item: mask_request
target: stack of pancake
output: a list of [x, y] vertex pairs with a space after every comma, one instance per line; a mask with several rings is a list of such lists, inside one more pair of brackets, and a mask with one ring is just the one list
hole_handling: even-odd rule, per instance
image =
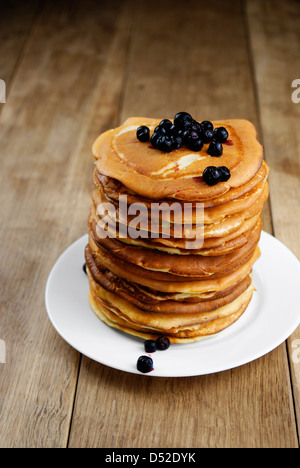
[[[255, 128], [246, 120], [213, 121], [215, 127], [225, 126], [230, 136], [224, 144], [222, 157], [208, 156], [206, 144], [198, 153], [183, 147], [167, 153], [154, 149], [150, 142], [142, 143], [136, 137], [137, 128], [145, 124], [152, 132], [161, 120], [135, 117], [129, 119], [121, 126], [104, 133], [94, 142], [93, 153], [95, 160], [94, 183], [96, 188], [93, 193], [89, 222], [89, 241], [85, 252], [90, 288], [90, 305], [97, 316], [109, 326], [146, 339], [154, 339], [162, 335], [177, 343], [186, 343], [220, 332], [235, 322], [245, 311], [253, 295], [252, 267], [261, 254], [258, 245], [262, 227], [261, 211], [268, 196], [268, 167], [263, 159], [263, 148], [257, 140]], [[206, 184], [201, 176], [207, 166], [227, 166], [232, 176], [225, 182], [220, 182], [212, 186]]]

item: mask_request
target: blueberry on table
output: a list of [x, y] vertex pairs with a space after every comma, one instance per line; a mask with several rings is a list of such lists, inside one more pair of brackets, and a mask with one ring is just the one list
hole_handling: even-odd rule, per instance
[[220, 183], [222, 175], [219, 168], [214, 166], [209, 166], [204, 170], [203, 175], [203, 180], [206, 184], [211, 186], [216, 185], [219, 181]]
[[231, 176], [230, 170], [225, 166], [221, 166], [217, 168], [221, 173], [221, 177], [220, 181], [223, 182], [228, 181]]
[[220, 157], [223, 153], [223, 148], [221, 143], [216, 141], [211, 141], [211, 142], [208, 149], [208, 154], [215, 157]]
[[84, 273], [87, 274], [87, 267], [86, 263], [84, 263], [82, 268], [83, 268]]
[[137, 130], [137, 139], [142, 142], [145, 142], [149, 141], [150, 135], [150, 131], [148, 127], [146, 126], [140, 126]]
[[153, 370], [153, 361], [151, 357], [142, 355], [138, 358], [137, 365], [137, 370], [138, 370], [143, 373], [147, 373]]
[[147, 340], [144, 342], [144, 346], [145, 352], [150, 353], [152, 353], [156, 351], [156, 343], [155, 341], [150, 339], [151, 340]]
[[228, 137], [228, 133], [226, 129], [223, 127], [219, 127], [215, 129], [213, 133], [214, 139], [218, 142], [222, 143], [226, 141]]
[[156, 341], [156, 346], [158, 350], [165, 350], [169, 348], [170, 344], [170, 342], [168, 338], [164, 336], [160, 336]]

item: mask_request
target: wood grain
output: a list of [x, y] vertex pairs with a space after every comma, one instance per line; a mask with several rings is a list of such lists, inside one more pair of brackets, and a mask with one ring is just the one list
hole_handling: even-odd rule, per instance
[[[100, 106], [102, 94], [107, 90], [107, 76], [124, 71], [132, 16], [127, 2], [127, 9], [121, 7], [117, 15], [113, 2], [60, 2], [58, 6], [49, 1], [45, 5], [33, 29], [14, 80], [9, 99], [1, 114], [1, 228], [1, 337], [7, 344], [7, 364], [0, 367], [1, 405], [1, 422], [5, 429], [0, 436], [0, 446], [35, 447], [65, 447], [67, 443], [80, 355], [58, 336], [48, 320], [44, 303], [45, 284], [51, 268], [59, 254], [72, 242], [86, 231], [90, 199], [92, 162], [90, 149], [92, 133], [95, 138], [102, 125], [112, 125], [111, 119], [117, 108], [116, 103], [122, 88], [119, 79], [106, 101], [110, 111], [105, 114], [103, 108], [98, 121], [91, 121], [95, 108]], [[97, 22], [91, 22], [92, 13], [99, 18]]]
[[[283, 2], [279, 0], [262, 2], [255, 0], [248, 0], [247, 5], [251, 44], [255, 66], [255, 76], [264, 141], [266, 158], [272, 169], [270, 175], [270, 198], [275, 236], [293, 251], [296, 256], [300, 259], [300, 147], [299, 127], [300, 115], [300, 104], [292, 102], [292, 83], [295, 79], [300, 78], [300, 26], [299, 22], [300, 8], [300, 3], [296, 1]], [[300, 426], [300, 363], [297, 357], [297, 349], [299, 350], [300, 329], [299, 326], [288, 341], [295, 407], [298, 424], [298, 433]]]
[[[0, 78], [8, 80], [10, 98], [0, 109], [1, 170], [0, 174], [1, 246], [0, 339], [4, 340], [7, 348], [6, 364], [0, 364], [0, 447], [99, 447], [190, 448], [243, 447], [290, 448], [299, 446], [295, 414], [299, 418], [299, 365], [293, 344], [299, 336], [298, 332], [285, 344], [252, 363], [221, 373], [189, 378], [171, 379], [139, 376], [111, 369], [82, 356], [61, 339], [48, 320], [44, 303], [45, 284], [53, 263], [69, 244], [85, 233], [92, 186], [92, 168], [91, 145], [98, 134], [132, 115], [171, 117], [180, 110], [186, 110], [201, 119], [242, 117], [253, 121], [265, 146], [267, 159], [272, 166], [270, 203], [264, 208], [264, 229], [275, 234], [299, 256], [299, 143], [296, 131], [300, 107], [286, 101], [295, 70], [299, 70], [299, 26], [299, 4], [294, 0], [268, 2], [234, 0], [230, 2], [197, 0], [148, 2], [144, 0], [63, 0], [59, 2], [29, 0], [23, 3], [11, 1], [0, 19]], [[287, 139], [290, 143], [289, 152], [285, 151]]]
[[40, 4], [39, 0], [31, 0], [24, 2], [19, 2], [16, 0], [12, 0], [1, 6], [0, 27], [0, 42], [1, 46], [0, 63], [0, 68], [1, 78], [7, 83], [7, 94], [12, 84], [14, 74], [17, 69], [22, 58], [22, 53], [26, 45], [27, 40], [30, 35], [31, 29], [40, 12]]

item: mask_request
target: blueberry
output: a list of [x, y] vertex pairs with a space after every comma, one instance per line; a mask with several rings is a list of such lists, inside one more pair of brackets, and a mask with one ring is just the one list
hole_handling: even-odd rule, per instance
[[204, 170], [203, 175], [203, 180], [206, 184], [211, 186], [215, 185], [219, 182], [221, 181], [221, 176], [222, 176], [221, 172], [218, 167], [213, 166], [209, 166]]
[[150, 133], [150, 131], [148, 127], [146, 126], [140, 126], [137, 130], [137, 139], [142, 142], [146, 142], [149, 141]]
[[216, 141], [211, 141], [211, 142], [208, 149], [208, 154], [212, 156], [219, 157], [223, 154], [223, 148], [221, 143]]
[[226, 129], [223, 127], [219, 127], [214, 130], [214, 138], [216, 141], [221, 143], [226, 141], [228, 137], [228, 133]]
[[156, 342], [153, 340], [146, 340], [144, 343], [145, 352], [152, 353], [156, 351]]
[[178, 128], [173, 124], [172, 125], [172, 126], [168, 128], [168, 135], [179, 136], [178, 134], [179, 132]]
[[165, 350], [169, 348], [170, 344], [169, 338], [162, 336], [156, 340], [156, 346], [158, 350]]
[[161, 128], [163, 128], [167, 131], [173, 126], [172, 122], [168, 119], [164, 119], [159, 123], [159, 127]]
[[187, 141], [189, 141], [198, 140], [200, 137], [201, 133], [200, 133], [195, 130], [192, 130], [192, 128], [189, 132], [189, 137], [188, 135]]
[[231, 176], [230, 170], [225, 166], [220, 166], [222, 167], [218, 167], [218, 169], [221, 173], [221, 177], [220, 181], [223, 182], [227, 181]]
[[147, 356], [141, 356], [138, 358], [137, 365], [137, 370], [138, 370], [143, 373], [147, 373], [151, 371], [153, 368], [153, 361], [151, 357]]
[[203, 130], [203, 128], [200, 123], [194, 120], [192, 125], [191, 128], [192, 131], [196, 131], [199, 134], [201, 134]]
[[169, 152], [172, 151], [173, 147], [172, 139], [166, 136], [159, 136], [159, 137], [156, 142], [156, 148], [161, 151], [165, 152]]
[[154, 133], [156, 133], [162, 136], [166, 135], [167, 133], [167, 129], [162, 126], [159, 126], [159, 125], [154, 129]]
[[202, 137], [204, 143], [208, 143], [212, 141], [213, 137], [213, 131], [209, 129], [208, 129], [204, 131]]
[[150, 141], [151, 141], [152, 146], [156, 149], [157, 145], [157, 142], [160, 137], [160, 136], [156, 131], [151, 137]]
[[177, 136], [180, 136], [182, 139], [184, 144], [185, 144], [187, 140], [190, 135], [190, 130], [188, 129], [179, 129], [177, 132]]
[[204, 131], [207, 130], [212, 130], [213, 132], [213, 126], [212, 122], [208, 121], [203, 121], [202, 120], [201, 125]]
[[182, 129], [186, 129], [191, 127], [194, 121], [192, 117], [189, 113], [185, 112], [180, 112], [176, 114], [174, 118], [174, 125], [179, 128]]
[[182, 147], [183, 145], [183, 138], [180, 136], [175, 136], [174, 139], [173, 147], [174, 149], [178, 149]]
[[87, 266], [85, 262], [83, 266], [84, 267], [82, 267], [85, 274], [87, 274]]
[[203, 141], [202, 139], [198, 137], [197, 139], [191, 139], [190, 137], [186, 143], [187, 146], [190, 150], [195, 151], [200, 151], [202, 149], [203, 145]]

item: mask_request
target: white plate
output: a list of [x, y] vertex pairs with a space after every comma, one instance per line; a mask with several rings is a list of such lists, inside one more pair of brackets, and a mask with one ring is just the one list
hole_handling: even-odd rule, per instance
[[65, 341], [81, 353], [94, 360], [116, 369], [147, 376], [173, 377], [192, 376], [213, 373], [243, 365], [264, 355], [278, 346], [290, 336], [300, 323], [300, 262], [284, 245], [271, 235], [262, 232], [260, 246], [262, 254], [252, 270], [256, 291], [246, 311], [238, 321], [217, 335], [189, 344], [172, 344], [168, 350], [153, 352], [154, 370], [147, 374], [141, 374], [136, 368], [136, 363], [139, 356], [144, 354], [144, 340], [111, 328], [99, 320], [91, 310], [88, 300], [89, 286], [88, 279], [82, 268], [84, 263], [84, 249], [88, 241], [87, 235], [80, 238], [63, 253], [54, 266], [48, 279], [46, 290], [46, 307], [52, 324]]

